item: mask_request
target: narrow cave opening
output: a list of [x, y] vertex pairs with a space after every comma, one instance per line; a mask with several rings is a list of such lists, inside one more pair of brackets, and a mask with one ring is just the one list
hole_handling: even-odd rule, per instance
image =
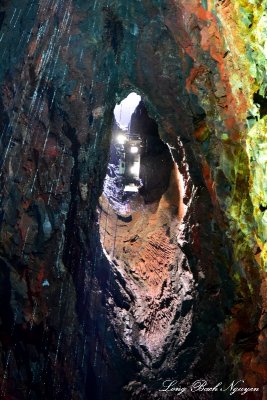
[[[137, 94], [132, 92], [114, 108], [114, 114], [112, 130], [112, 135], [107, 173], [105, 179], [103, 193], [100, 200], [106, 199], [112, 208], [118, 212], [121, 217], [128, 214], [135, 209], [135, 206], [141, 203], [145, 206], [154, 203], [159, 203], [163, 195], [170, 197], [172, 190], [168, 190], [172, 176], [177, 172], [177, 167], [171, 155], [169, 148], [161, 139], [159, 135], [158, 125], [149, 115], [143, 99]], [[172, 185], [173, 195], [178, 201], [179, 197], [179, 189], [176, 185]], [[173, 201], [172, 208], [174, 213], [178, 211], [179, 202]]]
[[132, 293], [135, 301], [120, 311], [117, 318], [122, 319], [118, 326], [123, 326], [123, 332], [119, 332], [126, 344], [136, 343], [146, 362], [160, 355], [169, 331], [177, 316], [177, 306], [180, 301], [177, 292], [183, 293], [183, 288], [176, 282], [177, 272], [181, 267], [183, 257], [177, 244], [177, 234], [184, 210], [182, 178], [167, 145], [161, 140], [157, 123], [150, 117], [144, 102], [136, 93], [131, 93], [125, 100], [115, 107], [109, 161], [103, 192], [99, 200], [99, 231], [103, 250], [115, 275], [119, 273], [125, 282], [124, 286]]

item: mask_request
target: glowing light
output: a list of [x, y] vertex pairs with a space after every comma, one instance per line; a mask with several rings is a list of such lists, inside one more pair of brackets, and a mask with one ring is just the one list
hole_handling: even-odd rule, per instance
[[127, 137], [126, 136], [122, 134], [118, 134], [117, 137], [117, 142], [122, 145], [124, 145], [127, 140]]
[[131, 118], [131, 117], [137, 106], [141, 100], [140, 96], [133, 92], [132, 92], [119, 104], [115, 106], [114, 113], [115, 118], [118, 125], [122, 130], [127, 130], [129, 126]]
[[130, 173], [136, 176], [139, 176], [140, 164], [139, 162], [135, 162], [131, 168], [130, 169]]
[[130, 185], [126, 185], [124, 189], [124, 192], [133, 192], [137, 193], [138, 191], [138, 186], [132, 184]]
[[133, 154], [139, 153], [138, 152], [138, 147], [137, 146], [133, 146], [130, 148], [130, 152]]

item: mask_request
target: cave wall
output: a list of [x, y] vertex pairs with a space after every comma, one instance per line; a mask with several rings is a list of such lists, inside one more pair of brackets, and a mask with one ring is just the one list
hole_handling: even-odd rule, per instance
[[[266, 192], [264, 184], [266, 127], [264, 105], [266, 83], [265, 64], [265, 2], [238, 0], [228, 1], [164, 0], [122, 2], [118, 1], [44, 0], [35, 2], [1, 1], [1, 26], [0, 47], [2, 58], [0, 73], [1, 81], [1, 293], [2, 303], [0, 336], [1, 342], [1, 394], [3, 398], [34, 399], [63, 397], [67, 399], [136, 398], [152, 398], [158, 394], [153, 384], [160, 379], [179, 376], [181, 381], [208, 376], [214, 381], [231, 369], [233, 376], [242, 376], [248, 385], [262, 386], [266, 380], [266, 257], [265, 232]], [[149, 365], [138, 345], [128, 348], [119, 330], [114, 330], [112, 323], [121, 309], [126, 313], [134, 299], [130, 297], [125, 281], [107, 259], [101, 247], [96, 209], [106, 171], [114, 105], [131, 91], [140, 93], [152, 118], [157, 122], [161, 139], [167, 143], [183, 177], [184, 190], [183, 201], [186, 210], [177, 240], [184, 262], [182, 271], [189, 271], [192, 282], [188, 300], [181, 303], [185, 317], [192, 313], [192, 327], [183, 348], [175, 331], [169, 336], [162, 355]], [[216, 347], [216, 356], [203, 356]]]

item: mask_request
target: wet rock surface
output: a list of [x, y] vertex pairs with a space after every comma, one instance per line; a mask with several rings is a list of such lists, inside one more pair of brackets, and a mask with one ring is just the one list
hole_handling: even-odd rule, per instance
[[[222, 380], [228, 382], [240, 377], [245, 379], [246, 385], [262, 387], [266, 381], [266, 320], [265, 227], [262, 215], [266, 207], [265, 190], [261, 183], [264, 170], [262, 147], [266, 128], [263, 107], [258, 113], [252, 96], [259, 91], [264, 98], [264, 67], [258, 74], [254, 61], [249, 61], [249, 51], [262, 63], [262, 50], [254, 45], [254, 38], [262, 43], [262, 35], [255, 33], [261, 23], [262, 7], [255, 1], [254, 8], [237, 1], [230, 2], [168, 1], [139, 2], [66, 0], [44, 0], [37, 2], [11, 0], [0, 2], [1, 91], [0, 95], [1, 159], [0, 181], [1, 185], [0, 211], [1, 231], [0, 264], [0, 289], [1, 397], [5, 399], [115, 399], [171, 399], [171, 394], [158, 392], [163, 379], [175, 379], [186, 386], [198, 378], [206, 379], [212, 384]], [[131, 222], [122, 221], [103, 199], [101, 216], [97, 210], [107, 169], [114, 105], [131, 91], [141, 94], [150, 117], [157, 123], [160, 139], [169, 146], [175, 167], [161, 173], [166, 185], [160, 185], [151, 198], [137, 200], [142, 209], [133, 213]], [[105, 230], [112, 238], [113, 224], [119, 225], [118, 247], [112, 249], [112, 240], [103, 241], [103, 218], [108, 221]], [[251, 28], [255, 34], [249, 46], [241, 33]], [[238, 17], [241, 11], [250, 17], [250, 28]], [[190, 398], [222, 398], [204, 392]], [[177, 169], [183, 184], [177, 186]], [[149, 198], [152, 188], [148, 186], [145, 193]], [[256, 393], [247, 398], [261, 398]]]

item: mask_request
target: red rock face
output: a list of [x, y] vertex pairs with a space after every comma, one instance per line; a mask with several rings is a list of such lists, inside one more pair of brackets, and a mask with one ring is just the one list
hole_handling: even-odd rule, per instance
[[[232, 240], [240, 242], [242, 235], [227, 218], [229, 180], [222, 165], [222, 153], [233, 166], [236, 159], [241, 160], [235, 176], [236, 191], [232, 199], [235, 205], [242, 196], [249, 202], [248, 160], [241, 139], [249, 106], [248, 92], [233, 88], [231, 78], [238, 68], [238, 54], [226, 47], [225, 39], [229, 32], [240, 41], [230, 17], [235, 11], [229, 1], [212, 10], [209, 3], [206, 11], [199, 1], [135, 2], [130, 4], [119, 1], [115, 3], [47, 0], [31, 4], [1, 2], [2, 38], [0, 42], [2, 61], [0, 73], [1, 85], [1, 144], [1, 204], [0, 293], [1, 397], [5, 399], [54, 399], [60, 396], [65, 399], [138, 399], [168, 398], [157, 390], [163, 379], [175, 379], [186, 386], [199, 377], [216, 384], [218, 377], [227, 381], [243, 376], [247, 384], [262, 387], [266, 379], [266, 357], [265, 276], [256, 268], [253, 251], [248, 247], [239, 254]], [[113, 109], [117, 101], [133, 90], [141, 94], [151, 117], [157, 122], [161, 139], [169, 145], [174, 162], [168, 188], [149, 204], [140, 199], [139, 209], [134, 208], [131, 222], [122, 222], [101, 194], [108, 161]], [[248, 398], [262, 398], [255, 393]], [[116, 244], [114, 248], [114, 228], [116, 232]]]
[[[183, 202], [179, 194], [179, 172], [174, 165], [167, 191], [162, 196], [160, 200], [151, 204], [145, 204], [143, 199], [140, 195], [128, 204], [127, 219], [114, 210], [106, 197], [102, 195], [100, 203], [100, 238], [108, 259], [123, 277], [129, 290], [134, 298], [130, 314], [117, 315], [122, 320], [118, 323], [116, 318], [115, 331], [117, 326], [124, 327], [124, 339], [128, 346], [134, 342], [148, 351], [147, 356], [154, 359], [161, 355], [164, 343], [170, 334], [171, 326], [175, 322], [178, 310], [181, 306], [183, 297], [187, 297], [188, 301], [193, 299], [190, 293], [193, 288], [193, 281], [192, 274], [183, 270], [182, 266], [186, 261], [185, 256], [178, 249], [177, 234], [182, 235], [181, 229], [183, 216]], [[139, 326], [139, 339], [137, 339], [129, 323], [129, 318]], [[187, 320], [187, 329], [182, 332], [184, 337], [190, 332], [190, 325]]]

